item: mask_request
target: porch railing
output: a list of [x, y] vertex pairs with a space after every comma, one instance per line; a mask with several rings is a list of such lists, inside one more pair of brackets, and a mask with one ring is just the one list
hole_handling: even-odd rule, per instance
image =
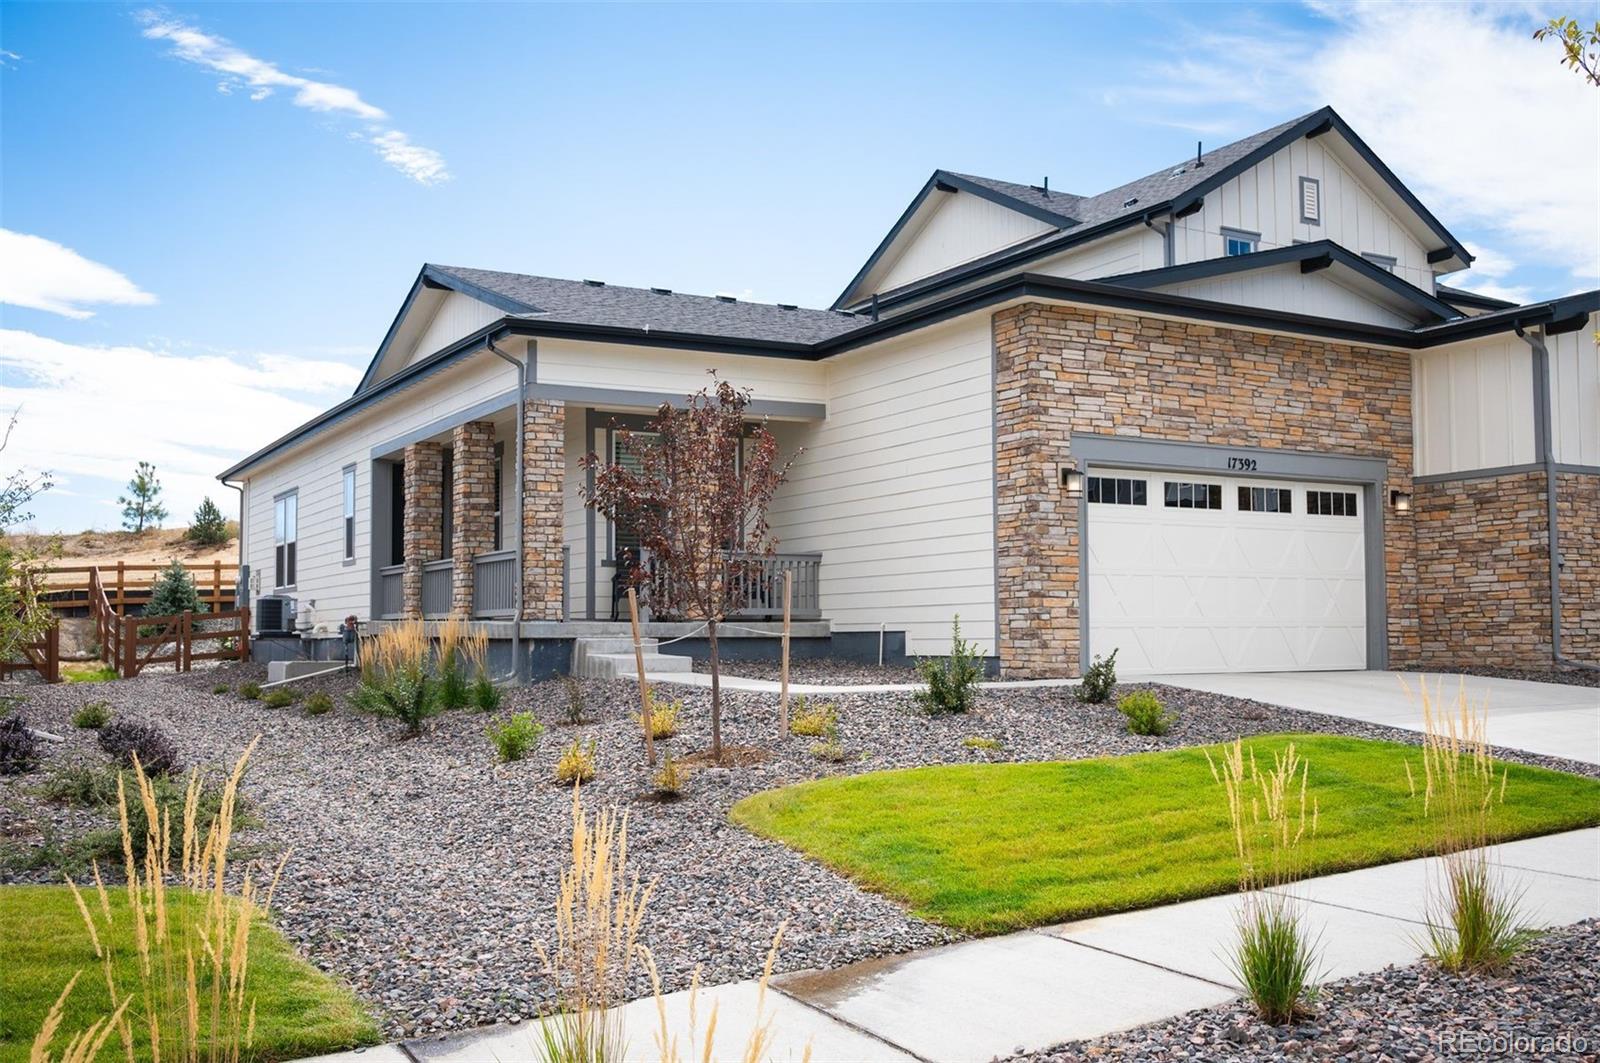
[[474, 560], [473, 615], [482, 618], [509, 618], [515, 615], [517, 567], [515, 550], [503, 550], [476, 556]]
[[452, 603], [453, 559], [446, 558], [424, 562], [422, 568], [422, 612], [425, 617], [442, 617], [450, 614]]
[[383, 567], [378, 570], [378, 617], [385, 619], [396, 619], [404, 616], [403, 584], [404, 564]]
[[772, 619], [782, 618], [784, 573], [792, 573], [791, 618], [799, 620], [821, 619], [820, 592], [820, 569], [822, 557], [820, 553], [780, 553], [769, 557], [736, 555], [736, 559], [749, 562], [743, 576], [745, 605], [731, 615], [743, 619], [761, 618]]

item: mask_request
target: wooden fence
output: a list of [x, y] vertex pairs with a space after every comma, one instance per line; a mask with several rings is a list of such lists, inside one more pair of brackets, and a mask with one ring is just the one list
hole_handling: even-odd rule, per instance
[[20, 671], [34, 671], [45, 681], [51, 683], [59, 682], [61, 677], [60, 631], [58, 625], [52, 624], [41, 639], [20, 646], [23, 660], [0, 662], [0, 677], [7, 678]]
[[[115, 665], [121, 678], [133, 678], [149, 665], [171, 663], [180, 672], [191, 671], [194, 660], [249, 660], [249, 611], [248, 607], [229, 611], [199, 614], [191, 613], [151, 617], [119, 617], [117, 623], [119, 630], [114, 657], [105, 642], [101, 643], [103, 658]], [[196, 651], [196, 644], [212, 643], [212, 649]]]
[[[144, 605], [148, 600], [157, 576], [171, 566], [160, 564], [133, 564], [118, 562], [114, 565], [52, 566], [45, 579], [45, 598], [53, 609], [64, 610], [89, 606], [93, 610], [94, 586], [98, 582], [110, 606], [119, 614], [125, 613], [129, 605]], [[235, 598], [235, 580], [231, 566], [225, 571], [223, 563], [219, 560], [207, 564], [183, 564], [184, 568], [195, 581], [200, 600], [214, 611], [233, 606]]]

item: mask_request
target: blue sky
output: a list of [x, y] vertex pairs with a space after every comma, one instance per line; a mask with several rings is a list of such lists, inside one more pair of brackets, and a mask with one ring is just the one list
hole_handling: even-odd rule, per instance
[[682, 5], [178, 4], [159, 6], [0, 4], [0, 225], [10, 233], [0, 274], [0, 407], [22, 406], [22, 421], [0, 464], [54, 469], [60, 485], [35, 504], [40, 528], [115, 527], [114, 498], [138, 458], [158, 463], [179, 524], [206, 491], [231, 510], [234, 495], [208, 479], [229, 462], [347, 394], [424, 260], [826, 306], [936, 166], [1092, 193], [1278, 121], [1331, 101], [1461, 238], [1482, 252], [1479, 269], [1455, 282], [1525, 299], [1596, 286], [1600, 98], [1528, 35], [1546, 13], [1537, 7], [1102, 5]]

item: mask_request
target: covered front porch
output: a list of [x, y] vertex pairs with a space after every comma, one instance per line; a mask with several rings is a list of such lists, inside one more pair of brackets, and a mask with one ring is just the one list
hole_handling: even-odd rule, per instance
[[[521, 492], [517, 490], [518, 417], [514, 395], [376, 447], [372, 450], [372, 618], [381, 620], [465, 618], [489, 622], [523, 621], [543, 625], [611, 621], [617, 586], [614, 559], [629, 540], [609, 520], [585, 507], [580, 486], [589, 476], [579, 464], [590, 451], [618, 461], [618, 428], [641, 428], [646, 412], [638, 408], [583, 405], [557, 399], [529, 398], [522, 409]], [[781, 620], [785, 575], [791, 580], [790, 617], [796, 621], [821, 621], [820, 553], [781, 553], [771, 557], [752, 557], [740, 582], [743, 605], [732, 616], [744, 621]], [[617, 616], [626, 619], [625, 602]]]

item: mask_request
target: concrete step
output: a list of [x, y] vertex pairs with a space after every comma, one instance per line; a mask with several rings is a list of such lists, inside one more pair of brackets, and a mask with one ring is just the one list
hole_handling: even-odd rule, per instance
[[[636, 678], [636, 663], [634, 654], [630, 652], [625, 654], [589, 654], [585, 660], [585, 676], [589, 678]], [[672, 673], [688, 673], [693, 671], [692, 661], [688, 656], [654, 653], [644, 654], [644, 667], [647, 674]]]
[[[597, 655], [632, 654], [634, 645], [630, 636], [597, 636], [574, 639], [571, 669], [573, 675], [591, 677], [587, 662], [590, 657]], [[641, 647], [646, 654], [654, 654], [657, 650], [660, 641], [655, 638], [641, 638]]]

